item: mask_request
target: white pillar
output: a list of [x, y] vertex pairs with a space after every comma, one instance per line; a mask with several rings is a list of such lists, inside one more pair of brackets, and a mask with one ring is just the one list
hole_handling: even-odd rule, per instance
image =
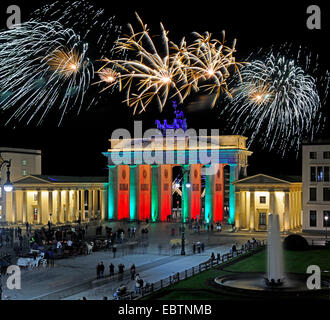
[[289, 191], [285, 191], [284, 200], [284, 230], [287, 231], [289, 230], [289, 212], [290, 208], [289, 201]]
[[81, 221], [85, 221], [85, 191], [83, 188], [81, 191], [80, 189], [81, 197]]
[[[53, 222], [53, 221], [51, 217], [53, 217], [54, 216], [53, 207], [53, 191], [49, 190], [48, 193], [48, 208], [49, 220], [50, 220], [52, 224]], [[51, 213], [51, 216], [50, 215]]]
[[61, 194], [61, 190], [57, 190], [57, 216], [56, 214], [57, 218], [57, 223], [61, 223], [62, 221], [62, 203]]
[[92, 218], [93, 206], [93, 192], [90, 188], [88, 191], [88, 218], [90, 219]]
[[17, 222], [17, 218], [16, 205], [16, 191], [13, 190], [12, 193], [12, 222], [15, 223]]
[[42, 203], [41, 192], [42, 191], [38, 190], [37, 195], [37, 203], [38, 217], [37, 222], [38, 224], [42, 223]]
[[74, 190], [73, 193], [73, 198], [72, 215], [72, 220], [77, 220], [77, 211], [78, 197], [77, 190]]
[[25, 190], [23, 190], [22, 199], [22, 209], [23, 219], [23, 223], [26, 223], [28, 221], [27, 212], [27, 191]]
[[255, 230], [255, 193], [254, 191], [250, 191], [250, 230], [253, 231]]

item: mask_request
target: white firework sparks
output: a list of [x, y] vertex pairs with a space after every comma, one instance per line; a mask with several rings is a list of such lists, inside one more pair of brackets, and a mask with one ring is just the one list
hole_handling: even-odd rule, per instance
[[250, 139], [250, 144], [256, 140], [261, 143], [264, 148], [271, 150], [275, 149], [284, 153], [292, 148], [298, 150], [301, 140], [308, 135], [313, 135], [313, 123], [319, 116], [321, 105], [315, 79], [309, 75], [293, 60], [280, 55], [276, 56], [271, 53], [264, 61], [258, 60], [254, 60], [248, 65], [241, 69], [240, 74], [241, 79], [236, 81], [236, 86], [233, 90], [233, 97], [225, 108], [225, 110], [230, 116], [230, 121], [234, 133], [239, 134], [251, 134]]

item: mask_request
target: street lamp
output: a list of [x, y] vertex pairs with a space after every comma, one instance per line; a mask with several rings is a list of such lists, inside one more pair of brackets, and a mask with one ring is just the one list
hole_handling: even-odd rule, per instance
[[326, 231], [326, 235], [325, 242], [327, 246], [327, 241], [328, 243], [327, 238], [327, 232], [328, 220], [329, 216], [328, 218], [328, 214], [327, 212], [324, 218], [325, 220]]
[[6, 175], [7, 173], [7, 179], [5, 185], [4, 183], [4, 188], [5, 192], [11, 192], [13, 190], [13, 186], [11, 182], [10, 181], [10, 172], [11, 160], [3, 160], [0, 154], [0, 162], [2, 159], [2, 162], [0, 164], [0, 169], [1, 169], [3, 165], [7, 165], [7, 170]]

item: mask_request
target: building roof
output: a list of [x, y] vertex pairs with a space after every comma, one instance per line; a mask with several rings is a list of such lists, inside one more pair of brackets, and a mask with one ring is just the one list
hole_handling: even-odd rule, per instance
[[301, 183], [301, 180], [302, 182], [301, 176], [282, 176], [280, 175], [272, 176], [264, 174], [258, 174], [252, 176], [246, 177], [242, 179], [238, 180], [235, 181], [234, 184], [264, 184], [262, 185], [269, 184], [280, 184]]
[[71, 183], [106, 183], [108, 179], [108, 178], [104, 176], [100, 177], [99, 176], [95, 177], [77, 176], [63, 176], [43, 175], [27, 175], [29, 176], [22, 177], [13, 182], [15, 183], [22, 184], [48, 183], [50, 184]]

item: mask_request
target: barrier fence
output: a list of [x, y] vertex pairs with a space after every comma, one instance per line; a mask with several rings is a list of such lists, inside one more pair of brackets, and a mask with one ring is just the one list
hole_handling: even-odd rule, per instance
[[140, 294], [136, 294], [136, 293], [132, 291], [127, 293], [119, 298], [119, 300], [133, 300], [154, 293], [182, 280], [185, 280], [195, 275], [210, 269], [211, 268], [222, 264], [227, 263], [233, 259], [248, 253], [256, 251], [265, 246], [266, 244], [265, 240], [263, 240], [252, 245], [252, 243], [249, 247], [245, 246], [238, 250], [234, 251], [221, 255], [218, 253], [214, 259], [209, 259], [209, 260], [198, 265], [175, 274], [166, 278], [160, 280], [151, 284], [147, 283], [144, 287], [140, 288]]

